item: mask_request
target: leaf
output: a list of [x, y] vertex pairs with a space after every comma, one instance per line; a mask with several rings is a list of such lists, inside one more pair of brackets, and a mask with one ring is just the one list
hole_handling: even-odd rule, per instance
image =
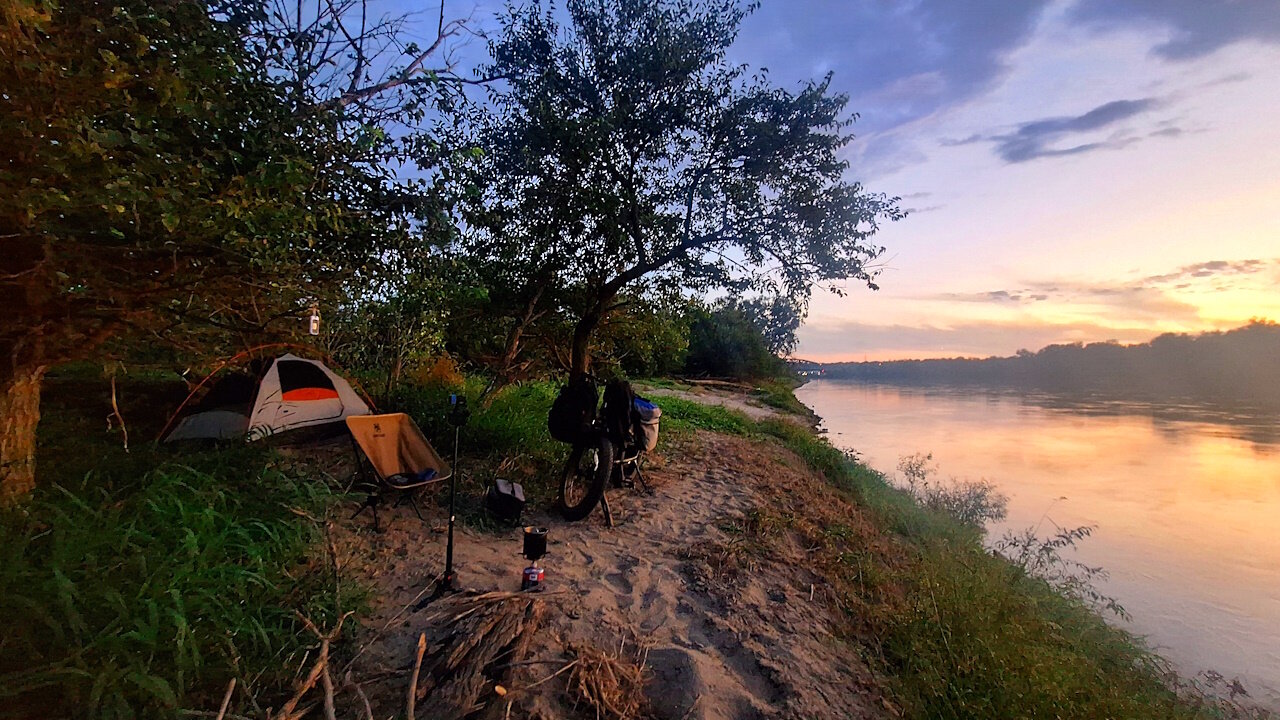
[[179, 224], [179, 218], [173, 213], [166, 213], [162, 215], [162, 223], [166, 230], [171, 233], [175, 231]]

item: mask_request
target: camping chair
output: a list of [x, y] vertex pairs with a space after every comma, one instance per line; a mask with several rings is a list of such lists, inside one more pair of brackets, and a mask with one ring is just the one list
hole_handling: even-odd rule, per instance
[[[450, 466], [439, 456], [409, 415], [402, 413], [350, 416], [345, 419], [351, 434], [357, 461], [357, 475], [366, 479], [364, 484], [371, 489], [365, 502], [352, 517], [356, 517], [367, 508], [373, 510], [375, 531], [378, 527], [377, 507], [384, 493], [397, 495], [393, 508], [408, 500], [419, 519], [425, 521], [416, 502], [415, 495], [425, 486], [448, 480], [452, 473]], [[368, 481], [368, 473], [361, 455], [368, 460], [368, 466], [376, 477], [376, 482]]]

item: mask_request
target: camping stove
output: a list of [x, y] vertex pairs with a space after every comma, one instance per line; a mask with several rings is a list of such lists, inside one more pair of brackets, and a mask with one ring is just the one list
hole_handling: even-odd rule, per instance
[[542, 527], [525, 526], [523, 530], [523, 546], [522, 553], [524, 557], [531, 561], [531, 566], [523, 570], [522, 577], [521, 590], [533, 590], [540, 587], [544, 578], [544, 569], [538, 566], [538, 562], [546, 553], [548, 528]]

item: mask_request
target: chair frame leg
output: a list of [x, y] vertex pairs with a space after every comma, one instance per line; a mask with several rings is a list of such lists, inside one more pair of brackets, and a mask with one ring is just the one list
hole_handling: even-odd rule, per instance
[[416, 501], [417, 492], [408, 494], [408, 498], [409, 502], [415, 514], [422, 523], [426, 524], [427, 520], [422, 515], [418, 504]]

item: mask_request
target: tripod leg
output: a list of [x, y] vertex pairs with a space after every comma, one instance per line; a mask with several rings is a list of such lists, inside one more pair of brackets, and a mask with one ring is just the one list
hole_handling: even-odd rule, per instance
[[605, 523], [608, 528], [614, 528], [614, 523], [613, 518], [607, 497], [607, 491], [602, 493], [600, 501], [600, 504], [605, 517]]

